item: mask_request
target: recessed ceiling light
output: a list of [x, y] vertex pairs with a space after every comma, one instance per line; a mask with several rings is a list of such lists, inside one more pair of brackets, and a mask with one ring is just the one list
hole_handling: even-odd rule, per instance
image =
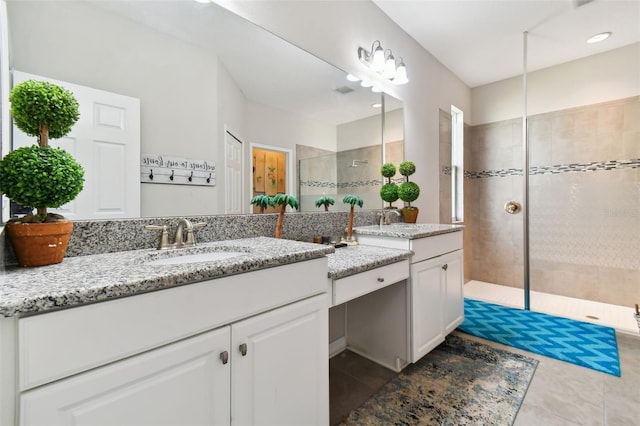
[[374, 108], [381, 108], [382, 106], [382, 104], [380, 103], [375, 103], [371, 105]]
[[591, 36], [588, 40], [587, 38], [587, 43], [597, 43], [605, 40], [610, 37], [612, 33], [610, 32], [604, 32]]
[[357, 77], [351, 74], [348, 74], [346, 78], [347, 78], [348, 81], [356, 82], [361, 80]]

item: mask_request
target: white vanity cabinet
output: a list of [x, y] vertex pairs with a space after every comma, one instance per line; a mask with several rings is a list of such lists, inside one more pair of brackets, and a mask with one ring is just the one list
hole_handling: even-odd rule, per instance
[[412, 250], [409, 285], [410, 361], [416, 362], [443, 341], [446, 335], [452, 331], [463, 321], [464, 315], [463, 282], [463, 271], [462, 230], [420, 238], [407, 238], [379, 235], [358, 235], [358, 241], [362, 244]]
[[276, 424], [281, 425], [326, 424], [327, 415], [325, 403], [328, 369], [325, 339], [317, 338], [326, 335], [327, 321], [326, 297], [317, 296], [275, 310], [102, 367], [25, 392], [20, 398], [20, 423], [24, 425], [95, 425], [99, 424], [122, 425], [229, 425]]
[[[323, 425], [329, 423], [328, 356], [328, 308], [327, 261], [325, 257], [73, 308], [18, 318], [1, 318], [3, 331], [14, 328], [16, 336], [2, 335], [2, 342], [16, 341], [15, 361], [16, 379], [14, 398], [18, 406], [14, 424], [24, 425], [158, 425], [241, 425], [264, 424], [293, 425]], [[8, 394], [4, 392], [2, 409], [10, 409]]]
[[411, 264], [411, 337], [412, 346], [411, 353], [413, 363], [421, 358], [441, 343], [448, 334], [454, 330], [463, 321], [462, 270], [462, 252], [457, 251], [426, 260]]
[[20, 395], [20, 425], [93, 425], [212, 424], [229, 425], [231, 366], [223, 364], [218, 354], [229, 351], [230, 327], [220, 329], [191, 338], [112, 364], [40, 387]]

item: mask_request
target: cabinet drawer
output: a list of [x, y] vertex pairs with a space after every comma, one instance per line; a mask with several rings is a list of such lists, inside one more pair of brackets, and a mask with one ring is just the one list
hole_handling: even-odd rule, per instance
[[411, 248], [415, 254], [412, 257], [412, 264], [461, 249], [463, 248], [463, 231], [458, 231], [456, 232], [447, 233], [429, 237], [411, 240]]
[[19, 388], [24, 390], [148, 350], [299, 300], [328, 291], [327, 274], [327, 257], [306, 261], [172, 288], [74, 308], [22, 318], [18, 322], [19, 372]]
[[409, 260], [404, 260], [399, 262], [360, 273], [333, 281], [333, 305], [337, 305], [403, 280], [409, 278]]

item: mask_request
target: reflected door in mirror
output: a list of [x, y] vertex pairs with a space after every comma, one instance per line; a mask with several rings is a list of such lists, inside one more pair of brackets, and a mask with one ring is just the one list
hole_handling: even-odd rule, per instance
[[[287, 193], [286, 177], [287, 175], [286, 164], [286, 152], [264, 149], [252, 148], [252, 177], [253, 185], [252, 196], [263, 195], [274, 196], [279, 193]], [[277, 210], [272, 207], [268, 207], [263, 212], [276, 212]], [[254, 206], [253, 210], [255, 214], [260, 212], [260, 207]]]

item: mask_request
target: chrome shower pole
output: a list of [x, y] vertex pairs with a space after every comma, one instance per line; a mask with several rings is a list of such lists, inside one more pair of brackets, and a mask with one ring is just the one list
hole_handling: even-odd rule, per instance
[[523, 261], [524, 283], [524, 310], [530, 310], [530, 273], [529, 250], [529, 145], [528, 134], [527, 111], [527, 43], [528, 31], [523, 32], [523, 105], [522, 134], [524, 155], [523, 166], [523, 201], [522, 205], [523, 221]]

